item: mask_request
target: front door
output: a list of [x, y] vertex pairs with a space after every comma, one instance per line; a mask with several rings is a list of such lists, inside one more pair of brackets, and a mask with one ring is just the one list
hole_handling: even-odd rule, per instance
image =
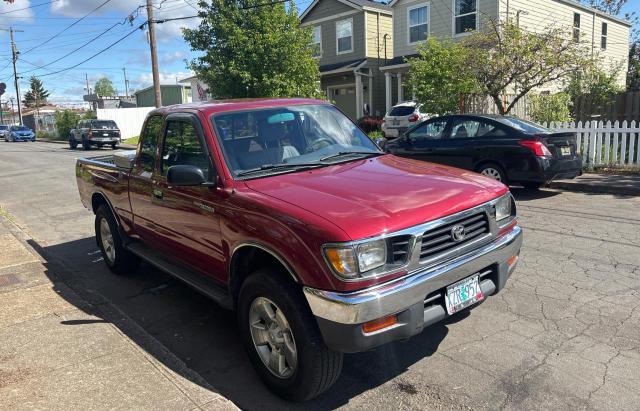
[[217, 174], [208, 149], [200, 120], [194, 113], [178, 113], [167, 116], [154, 191], [154, 201], [156, 206], [153, 213], [155, 222], [161, 229], [161, 233], [164, 237], [163, 241], [171, 247], [171, 254], [193, 269], [222, 283], [225, 279], [225, 263], [221, 240], [219, 212], [223, 206], [226, 193], [214, 186], [179, 187], [169, 185], [166, 178], [168, 169], [172, 166], [181, 165], [192, 165], [201, 168], [211, 182], [215, 182]]
[[437, 153], [442, 141], [446, 136], [447, 125], [448, 117], [429, 120], [408, 131], [404, 136], [400, 138], [398, 150], [394, 154], [424, 161], [436, 162], [440, 162]]

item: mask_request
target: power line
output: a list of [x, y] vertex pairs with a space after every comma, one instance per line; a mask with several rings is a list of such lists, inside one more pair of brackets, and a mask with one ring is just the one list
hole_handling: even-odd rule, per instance
[[22, 8], [8, 11], [4, 12], [1, 12], [0, 15], [4, 15], [16, 12], [34, 8], [54, 3], [59, 1], [61, 0], [51, 0], [53, 1], [49, 1], [42, 3], [38, 4]]
[[111, 1], [112, 0], [105, 0], [105, 1], [77, 20], [73, 23], [66, 27], [61, 31], [56, 34], [43, 42], [33, 47], [22, 53], [23, 55], [29, 53], [29, 52], [46, 44], [66, 31], [74, 26], [99, 9]]

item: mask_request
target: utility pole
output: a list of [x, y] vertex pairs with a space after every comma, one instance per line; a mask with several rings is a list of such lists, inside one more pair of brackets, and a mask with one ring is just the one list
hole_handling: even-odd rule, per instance
[[20, 98], [21, 98], [19, 86], [19, 78], [16, 71], [16, 65], [17, 57], [19, 53], [15, 44], [13, 33], [16, 32], [25, 32], [22, 30], [16, 30], [11, 27], [8, 29], [0, 29], [0, 30], [4, 31], [8, 31], [10, 34], [10, 39], [12, 51], [12, 60], [14, 76], [14, 82], [16, 93], [17, 99], [16, 97], [17, 103], [19, 120], [19, 124], [23, 123], [22, 115]]
[[91, 94], [91, 90], [89, 84], [88, 78], [88, 74], [85, 73], [86, 85], [86, 89], [87, 95]]
[[15, 124], [15, 118], [14, 105], [13, 103], [14, 99], [12, 96], [10, 99], [11, 105], [12, 123]]
[[151, 56], [152, 70], [155, 99], [155, 104], [156, 108], [161, 107], [161, 92], [159, 75], [156, 43], [155, 30], [155, 23], [153, 19], [153, 7], [152, 0], [146, 0], [146, 4], [148, 20], [149, 39]]
[[127, 99], [129, 98], [128, 85], [128, 81], [126, 73], [126, 68], [122, 68], [122, 69], [124, 73], [125, 92], [125, 95]]

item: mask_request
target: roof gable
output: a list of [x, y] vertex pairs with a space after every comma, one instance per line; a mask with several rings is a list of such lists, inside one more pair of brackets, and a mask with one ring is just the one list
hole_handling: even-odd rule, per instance
[[301, 22], [303, 23], [307, 20], [313, 20], [316, 18], [323, 18], [333, 14], [338, 14], [345, 11], [354, 10], [360, 11], [369, 9], [373, 9], [385, 12], [391, 13], [391, 9], [388, 5], [378, 2], [370, 0], [314, 0], [307, 8], [300, 17]]

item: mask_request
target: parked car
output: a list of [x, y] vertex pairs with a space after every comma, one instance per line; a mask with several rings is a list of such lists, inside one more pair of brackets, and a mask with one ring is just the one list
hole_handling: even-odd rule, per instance
[[420, 106], [414, 102], [403, 102], [393, 107], [384, 117], [381, 128], [384, 136], [388, 138], [392, 138], [397, 137], [405, 132], [409, 128], [418, 123], [427, 119], [428, 115], [420, 111]]
[[468, 308], [503, 289], [518, 260], [522, 239], [513, 198], [504, 184], [474, 173], [385, 154], [348, 118], [327, 102], [305, 99], [261, 99], [163, 107], [150, 112], [143, 127], [138, 151], [78, 160], [75, 171], [82, 204], [95, 213], [96, 240], [107, 266], [118, 275], [132, 273], [142, 259], [182, 280], [229, 309], [237, 310], [238, 327], [246, 350], [261, 379], [274, 393], [291, 400], [308, 400], [329, 388], [340, 376], [344, 353], [360, 352], [419, 334], [428, 326]]
[[17, 125], [9, 127], [8, 138], [6, 136], [5, 139], [7, 141], [13, 142], [22, 141], [27, 141], [36, 142], [36, 136], [34, 132], [30, 128], [23, 125]]
[[577, 152], [576, 133], [564, 132], [553, 132], [535, 123], [508, 116], [478, 115], [453, 115], [430, 119], [410, 129], [401, 137], [385, 143], [385, 150], [395, 155], [452, 166], [474, 171], [507, 184], [520, 184], [529, 189], [536, 189], [548, 182], [557, 179], [574, 178], [581, 175], [582, 161]]
[[0, 124], [0, 137], [4, 139], [6, 141], [8, 141], [9, 131], [9, 126], [7, 125]]
[[116, 149], [121, 141], [121, 136], [120, 131], [116, 123], [112, 120], [99, 120], [94, 119], [90, 120], [80, 120], [75, 129], [70, 130], [69, 139], [69, 145], [71, 149], [76, 149], [80, 143], [84, 150], [89, 150], [93, 146], [101, 148], [105, 145], [110, 145], [112, 149]]

